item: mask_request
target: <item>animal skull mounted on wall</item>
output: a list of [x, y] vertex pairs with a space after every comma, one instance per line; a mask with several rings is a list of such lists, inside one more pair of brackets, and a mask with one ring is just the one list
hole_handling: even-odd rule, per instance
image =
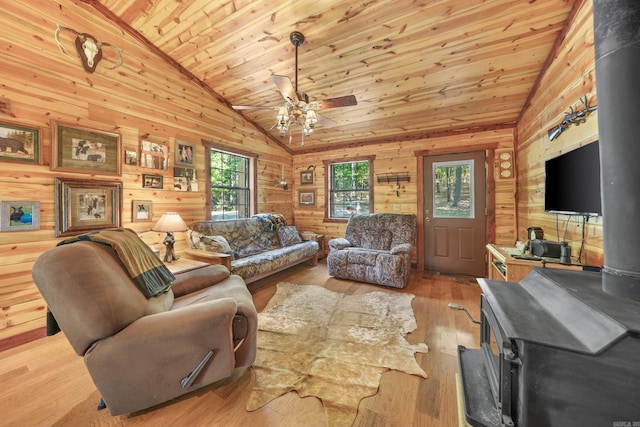
[[75, 47], [84, 68], [89, 73], [93, 73], [103, 57], [102, 48], [107, 47], [114, 49], [117, 53], [118, 59], [114, 66], [108, 67], [106, 69], [115, 69], [121, 66], [123, 62], [122, 49], [119, 48], [109, 43], [101, 42], [91, 35], [86, 33], [80, 33], [70, 28], [58, 25], [55, 34], [56, 43], [63, 54], [70, 56], [67, 52], [60, 38], [61, 32], [68, 32], [75, 36]]

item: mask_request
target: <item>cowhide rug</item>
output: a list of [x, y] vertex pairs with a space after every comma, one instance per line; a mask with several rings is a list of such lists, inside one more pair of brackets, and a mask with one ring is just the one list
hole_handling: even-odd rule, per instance
[[411, 304], [414, 294], [378, 291], [359, 295], [348, 295], [331, 291], [319, 286], [278, 283], [276, 293], [258, 317], [258, 350], [255, 364], [255, 384], [246, 406], [249, 411], [256, 410], [272, 400], [295, 389], [301, 397], [315, 396], [321, 399], [325, 409], [329, 426], [350, 426], [355, 419], [360, 399], [377, 394], [381, 376], [385, 371], [392, 369], [427, 378], [426, 374], [416, 362], [414, 352], [428, 352], [426, 344], [411, 345], [404, 338], [417, 327]]

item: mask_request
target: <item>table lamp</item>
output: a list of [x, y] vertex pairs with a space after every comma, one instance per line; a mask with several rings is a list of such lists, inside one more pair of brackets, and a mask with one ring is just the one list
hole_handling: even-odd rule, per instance
[[165, 212], [156, 224], [152, 227], [152, 231], [166, 232], [167, 234], [163, 242], [166, 248], [164, 259], [164, 262], [170, 263], [171, 262], [178, 259], [174, 252], [174, 244], [175, 240], [173, 234], [175, 232], [188, 230], [187, 226], [178, 213], [174, 212]]

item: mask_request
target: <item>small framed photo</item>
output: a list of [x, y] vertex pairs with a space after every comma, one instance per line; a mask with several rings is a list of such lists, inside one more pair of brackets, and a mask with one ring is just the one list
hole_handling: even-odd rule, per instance
[[315, 171], [311, 170], [300, 171], [300, 182], [302, 185], [313, 184], [314, 184], [314, 172]]
[[128, 165], [133, 166], [137, 166], [138, 164], [138, 152], [133, 150], [126, 150], [125, 153], [125, 164]]
[[169, 166], [169, 145], [164, 143], [150, 141], [145, 139], [141, 141], [140, 149], [141, 148], [140, 166], [142, 167], [161, 170], [167, 170]]
[[150, 222], [153, 220], [152, 201], [148, 200], [132, 200], [132, 222]]
[[180, 141], [176, 141], [176, 146], [175, 155], [176, 153], [175, 161], [175, 165], [178, 166], [191, 167], [191, 168], [195, 167], [195, 145]]
[[299, 205], [302, 206], [312, 207], [316, 205], [316, 191], [314, 190], [300, 190], [299, 192], [298, 190]]
[[163, 175], [143, 174], [142, 176], [143, 188], [163, 189]]
[[0, 160], [18, 161], [36, 163], [40, 163], [39, 140], [39, 130], [34, 128], [23, 127], [0, 123]]
[[110, 181], [55, 178], [55, 210], [56, 214], [55, 223], [56, 237], [75, 235], [90, 231], [109, 228], [119, 228], [121, 224], [122, 182], [118, 181]]
[[51, 169], [60, 171], [94, 173], [106, 175], [121, 175], [121, 138], [120, 134], [113, 133], [78, 127], [52, 122], [52, 144]]
[[0, 231], [14, 231], [37, 230], [40, 228], [40, 203], [32, 201], [2, 201], [0, 204]]
[[196, 175], [196, 170], [191, 168], [180, 168], [176, 167], [174, 170], [174, 191], [198, 191], [198, 185]]

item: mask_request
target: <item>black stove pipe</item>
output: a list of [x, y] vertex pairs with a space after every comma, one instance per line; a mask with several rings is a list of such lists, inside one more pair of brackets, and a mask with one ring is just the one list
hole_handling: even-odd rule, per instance
[[593, 0], [594, 33], [600, 157], [604, 236], [603, 290], [625, 298], [640, 299], [640, 249], [636, 246], [640, 241], [640, 228], [636, 224], [640, 209], [640, 16], [640, 0]]

